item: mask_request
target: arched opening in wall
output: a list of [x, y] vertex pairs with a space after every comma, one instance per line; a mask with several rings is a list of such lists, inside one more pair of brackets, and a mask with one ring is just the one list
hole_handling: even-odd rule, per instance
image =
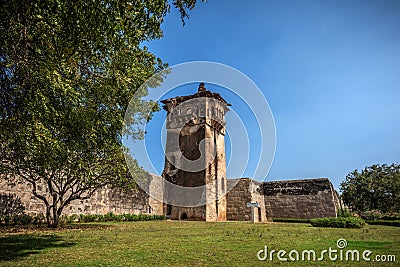
[[261, 222], [262, 221], [261, 212], [261, 207], [259, 207], [257, 208], [258, 212], [258, 221]]
[[166, 216], [170, 216], [172, 211], [172, 208], [170, 204], [167, 204]]
[[179, 219], [184, 220], [188, 220], [187, 214], [184, 212], [181, 214], [181, 218]]

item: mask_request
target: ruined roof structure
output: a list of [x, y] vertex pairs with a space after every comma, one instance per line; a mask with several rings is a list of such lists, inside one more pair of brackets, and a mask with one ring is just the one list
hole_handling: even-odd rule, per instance
[[264, 182], [262, 185], [262, 190], [264, 195], [277, 195], [278, 193], [282, 194], [299, 195], [311, 195], [318, 194], [318, 192], [326, 190], [331, 190], [332, 184], [330, 183], [328, 178], [315, 178], [311, 179], [287, 180]]
[[215, 99], [222, 102], [226, 105], [225, 109], [226, 108], [225, 112], [229, 111], [228, 107], [227, 106], [232, 106], [218, 93], [214, 93], [210, 91], [209, 91], [204, 87], [204, 83], [200, 83], [198, 90], [198, 92], [194, 94], [185, 96], [179, 96], [159, 101], [164, 104], [162, 108], [168, 112], [168, 113], [172, 111], [174, 107], [184, 102], [192, 99], [204, 97], [211, 98]]

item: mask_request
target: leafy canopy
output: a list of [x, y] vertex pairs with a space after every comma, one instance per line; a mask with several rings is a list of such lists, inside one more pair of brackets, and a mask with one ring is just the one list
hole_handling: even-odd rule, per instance
[[384, 164], [382, 165], [374, 165], [367, 167], [360, 171], [356, 170], [348, 174], [345, 180], [341, 184], [342, 198], [345, 204], [357, 211], [364, 211], [379, 210], [383, 212], [400, 212], [400, 164], [394, 164], [388, 165]]
[[[141, 100], [147, 93], [148, 88], [137, 90], [148, 78], [166, 67], [164, 63], [140, 43], [162, 37], [161, 23], [170, 9], [170, 4], [165, 0], [139, 1], [105, 0], [45, 0], [41, 1], [25, 0], [6, 0], [1, 2], [0, 39], [0, 152], [1, 158], [0, 173], [9, 178], [16, 177], [25, 179], [32, 186], [33, 194], [46, 204], [46, 215], [49, 225], [56, 225], [64, 207], [74, 200], [88, 198], [97, 188], [108, 185], [132, 188], [134, 184], [128, 172], [121, 143], [124, 115], [130, 99], [135, 96], [132, 114], [125, 130], [135, 139], [143, 137], [144, 133], [135, 126], [150, 119], [152, 112], [159, 108], [154, 102]], [[187, 12], [194, 7], [196, 0], [176, 0], [172, 3], [180, 12], [182, 20], [188, 16]], [[136, 171], [134, 175], [141, 176], [143, 171], [132, 158]], [[46, 187], [48, 194], [38, 190], [38, 184]], [[161, 77], [147, 86], [155, 86], [162, 81]]]

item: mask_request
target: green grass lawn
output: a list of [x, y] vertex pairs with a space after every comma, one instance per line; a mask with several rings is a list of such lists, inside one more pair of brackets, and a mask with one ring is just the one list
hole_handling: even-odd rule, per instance
[[[84, 224], [79, 229], [67, 229], [51, 231], [39, 231], [14, 234], [4, 233], [0, 234], [0, 265], [9, 266], [191, 266], [269, 266], [273, 265], [314, 266], [400, 266], [400, 228], [388, 226], [371, 225], [360, 229], [347, 229], [313, 228], [309, 224], [283, 223], [253, 224], [244, 222], [211, 223], [203, 222], [155, 221], [153, 222], [125, 222]], [[324, 261], [318, 261], [280, 262], [274, 253], [274, 260], [259, 261], [256, 253], [267, 245], [268, 249], [283, 250], [289, 251], [294, 249], [300, 252], [307, 249], [316, 250], [318, 259], [322, 250], [330, 247], [337, 250], [336, 241], [340, 238], [346, 239], [348, 245], [343, 251], [357, 249], [361, 252], [368, 249], [372, 251], [371, 260], [377, 254], [396, 254], [396, 262], [388, 263], [366, 262], [361, 260], [360, 262], [330, 262], [327, 254]]]

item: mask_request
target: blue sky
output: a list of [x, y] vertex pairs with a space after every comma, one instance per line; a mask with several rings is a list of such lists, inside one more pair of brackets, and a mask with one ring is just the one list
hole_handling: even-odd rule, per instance
[[[223, 1], [209, 0], [209, 3], [198, 3], [183, 27], [175, 9], [168, 15], [163, 26], [164, 38], [146, 44], [153, 53], [171, 65], [197, 60], [218, 62], [234, 67], [249, 76], [263, 92], [271, 108], [276, 123], [276, 149], [275, 158], [266, 180], [276, 180], [321, 177], [329, 177], [336, 188], [349, 172], [376, 163], [388, 163], [399, 162], [400, 150], [400, 104], [400, 1], [308, 0], [300, 1]], [[147, 142], [156, 170], [163, 170], [163, 156], [156, 153], [161, 148], [157, 142]], [[165, 114], [162, 110], [155, 117], [150, 126], [159, 134]], [[196, 93], [197, 84], [190, 87], [178, 88], [167, 96]], [[238, 109], [245, 118], [252, 116], [245, 106]], [[258, 147], [257, 138], [251, 138], [249, 146]], [[222, 89], [209, 85], [207, 89], [223, 93]], [[228, 171], [228, 178], [239, 177], [235, 171]], [[239, 100], [230, 99], [240, 106]], [[253, 177], [259, 181], [266, 177]]]

